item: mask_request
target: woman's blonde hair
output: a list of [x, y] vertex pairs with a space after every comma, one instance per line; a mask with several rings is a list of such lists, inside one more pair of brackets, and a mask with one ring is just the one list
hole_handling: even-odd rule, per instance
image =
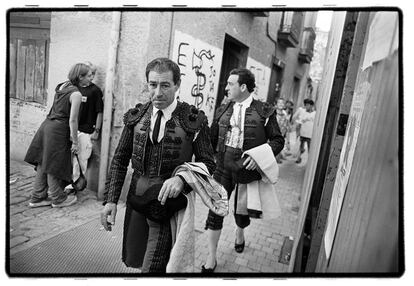
[[71, 68], [68, 74], [68, 78], [71, 83], [76, 86], [78, 86], [80, 81], [80, 77], [82, 77], [86, 76], [91, 69], [91, 67], [83, 63], [77, 63]]

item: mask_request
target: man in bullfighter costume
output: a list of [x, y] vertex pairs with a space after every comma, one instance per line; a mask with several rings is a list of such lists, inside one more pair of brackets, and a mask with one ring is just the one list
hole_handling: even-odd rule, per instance
[[[176, 63], [166, 58], [157, 58], [148, 64], [146, 70], [146, 77], [151, 100], [144, 104], [139, 104], [127, 112], [124, 117], [124, 128], [112, 161], [108, 178], [105, 189], [105, 206], [101, 214], [101, 222], [108, 231], [116, 214], [117, 203], [120, 196], [130, 159], [134, 170], [128, 194], [124, 225], [122, 260], [129, 267], [141, 268], [142, 273], [165, 273], [172, 247], [172, 232], [169, 218], [181, 209], [186, 207], [186, 200], [182, 195], [193, 191], [181, 175], [173, 175], [174, 169], [186, 162], [191, 162], [194, 155], [195, 161], [204, 163], [211, 175], [215, 168], [207, 118], [204, 113], [184, 102], [177, 101], [175, 94], [180, 85], [180, 69]], [[159, 203], [167, 209], [160, 209], [156, 203]], [[173, 202], [168, 206], [168, 201]]]
[[[241, 196], [240, 187], [253, 182], [259, 184], [263, 174], [259, 172], [263, 159], [257, 160], [249, 155], [242, 156], [246, 152], [260, 146], [267, 148], [268, 153], [258, 152], [266, 155], [264, 159], [268, 158], [275, 161], [274, 157], [283, 149], [284, 141], [277, 122], [275, 109], [270, 104], [254, 99], [252, 94], [255, 88], [255, 77], [249, 69], [240, 68], [231, 71], [227, 81], [226, 90], [230, 102], [217, 108], [211, 127], [211, 138], [213, 147], [216, 152], [216, 158], [217, 168], [214, 174], [214, 179], [225, 187], [229, 198], [232, 192], [236, 188], [234, 215], [236, 224], [235, 251], [239, 253], [243, 252], [245, 244], [244, 230], [250, 223], [250, 218], [261, 218], [261, 212], [250, 211], [245, 204], [242, 211], [241, 206], [242, 198], [248, 198], [244, 187], [244, 195]], [[213, 272], [217, 265], [216, 255], [217, 247], [223, 225], [223, 216], [218, 215], [213, 212], [209, 211], [205, 226], [208, 234], [208, 246], [209, 252], [206, 262], [202, 267], [202, 273]]]

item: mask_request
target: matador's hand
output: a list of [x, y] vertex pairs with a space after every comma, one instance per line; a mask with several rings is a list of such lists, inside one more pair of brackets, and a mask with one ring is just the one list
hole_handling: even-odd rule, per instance
[[173, 198], [177, 197], [184, 188], [184, 184], [182, 180], [177, 176], [171, 177], [173, 178], [168, 179], [164, 182], [162, 187], [159, 193], [158, 199], [162, 205], [166, 204], [165, 203], [167, 198]]
[[243, 167], [244, 165], [247, 170], [256, 170], [258, 167], [257, 163], [256, 163], [249, 155], [243, 163]]
[[117, 206], [115, 203], [109, 202], [107, 202], [100, 214], [100, 217], [101, 223], [106, 231], [110, 231], [112, 230], [112, 226], [115, 225], [115, 219], [117, 211]]

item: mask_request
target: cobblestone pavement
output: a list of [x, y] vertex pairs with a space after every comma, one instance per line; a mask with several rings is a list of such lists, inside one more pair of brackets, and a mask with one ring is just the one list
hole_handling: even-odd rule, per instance
[[77, 194], [78, 200], [76, 204], [72, 206], [64, 208], [53, 208], [49, 207], [29, 208], [28, 206], [32, 184], [34, 180], [35, 172], [31, 165], [21, 162], [10, 160], [10, 206], [9, 210], [10, 226], [10, 254], [26, 249], [50, 238], [58, 234], [83, 224], [91, 220], [96, 219], [101, 208], [102, 204], [96, 200], [96, 193], [86, 190]]
[[[292, 239], [295, 234], [298, 220], [301, 187], [305, 170], [305, 164], [299, 165], [295, 163], [293, 158], [289, 157], [280, 164], [278, 188], [278, 197], [282, 210], [282, 214], [279, 218], [271, 220], [252, 219], [250, 224], [245, 230], [245, 237], [246, 245], [243, 253], [236, 253], [234, 249], [235, 233], [235, 222], [232, 214], [233, 196], [230, 201], [231, 210], [229, 215], [225, 218], [222, 232], [218, 247], [218, 264], [215, 272], [235, 272], [239, 273], [264, 272], [287, 272], [289, 266], [283, 263], [279, 263], [279, 257], [285, 237], [291, 237]], [[207, 209], [198, 198], [196, 212], [196, 230], [199, 234], [196, 243], [196, 266], [200, 268], [204, 264], [208, 252], [206, 244], [207, 239], [207, 235], [204, 229], [205, 220], [207, 215]]]
[[[288, 265], [279, 262], [279, 257], [285, 237], [293, 237], [296, 229], [299, 209], [301, 186], [305, 170], [305, 164], [296, 164], [293, 158], [288, 157], [280, 166], [278, 189], [278, 196], [282, 209], [282, 214], [278, 219], [270, 220], [252, 220], [250, 225], [245, 232], [246, 247], [243, 253], [239, 254], [234, 251], [234, 234], [235, 226], [234, 219], [231, 213], [225, 218], [224, 226], [218, 248], [218, 265], [215, 272], [230, 272], [234, 273], [249, 272], [287, 272]], [[10, 165], [10, 206], [9, 211], [10, 225], [10, 255], [23, 251], [60, 234], [85, 224], [94, 220], [98, 220], [102, 204], [96, 198], [96, 193], [87, 190], [78, 194], [78, 201], [75, 205], [65, 208], [58, 208], [44, 207], [32, 209], [28, 207], [30, 192], [35, 173], [33, 167], [25, 163], [11, 160]], [[196, 265], [199, 269], [205, 261], [207, 254], [207, 236], [203, 226], [207, 215], [207, 209], [198, 198], [196, 204], [197, 209], [195, 223], [197, 236], [196, 245]], [[118, 216], [117, 224], [123, 223], [123, 216]], [[113, 243], [122, 244], [121, 240]], [[231, 200], [229, 205], [233, 205]]]

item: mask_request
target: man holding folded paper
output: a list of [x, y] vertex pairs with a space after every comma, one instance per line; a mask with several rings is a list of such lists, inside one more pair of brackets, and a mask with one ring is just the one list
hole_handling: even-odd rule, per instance
[[[274, 108], [269, 104], [253, 99], [252, 93], [255, 87], [255, 77], [249, 70], [241, 68], [231, 71], [227, 81], [226, 90], [230, 102], [218, 108], [211, 126], [211, 137], [213, 148], [216, 153], [216, 159], [217, 167], [214, 174], [214, 179], [225, 187], [229, 197], [235, 188], [235, 198], [234, 215], [237, 227], [236, 229], [235, 250], [239, 253], [243, 252], [245, 244], [244, 230], [250, 223], [250, 217], [255, 218], [269, 217], [274, 217], [279, 211], [273, 187], [277, 177], [277, 165], [274, 157], [284, 148], [284, 140], [278, 125]], [[214, 272], [217, 265], [216, 255], [217, 247], [223, 225], [224, 217], [209, 211], [205, 227], [208, 231], [208, 242], [209, 254], [205, 263], [202, 267], [202, 273]], [[277, 210], [267, 204], [275, 200]]]

